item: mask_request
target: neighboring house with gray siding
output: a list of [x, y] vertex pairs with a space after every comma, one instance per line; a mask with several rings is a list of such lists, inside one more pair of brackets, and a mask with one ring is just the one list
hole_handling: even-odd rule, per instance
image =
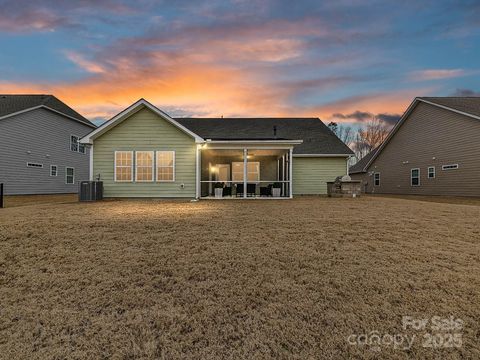
[[36, 194], [77, 193], [79, 180], [89, 180], [89, 151], [84, 145], [79, 143], [78, 139], [95, 129], [95, 125], [52, 95], [0, 95], [0, 183], [4, 183], [6, 195]]
[[347, 173], [347, 159], [354, 153], [342, 142], [317, 118], [173, 118], [145, 100], [141, 99], [80, 140], [90, 148], [92, 163], [91, 179], [98, 177], [104, 182], [104, 197], [166, 197], [207, 198], [215, 196], [241, 198], [263, 198], [276, 197], [289, 198], [295, 195], [327, 194], [327, 182]]
[[480, 196], [480, 97], [419, 97], [414, 100], [382, 145], [350, 168], [350, 176], [356, 180], [362, 180], [366, 193], [461, 196]]

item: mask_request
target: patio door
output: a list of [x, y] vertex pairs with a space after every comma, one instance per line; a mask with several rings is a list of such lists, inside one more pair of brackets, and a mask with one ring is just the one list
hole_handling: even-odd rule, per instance
[[217, 170], [218, 168], [217, 181], [222, 182], [223, 182], [228, 185], [230, 180], [230, 164], [217, 164], [216, 166]]

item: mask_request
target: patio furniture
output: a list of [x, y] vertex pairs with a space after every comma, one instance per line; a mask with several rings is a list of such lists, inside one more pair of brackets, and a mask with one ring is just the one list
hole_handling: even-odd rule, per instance
[[239, 196], [243, 196], [244, 188], [243, 184], [236, 184], [236, 196], [239, 197]]
[[248, 183], [247, 186], [247, 196], [255, 196], [256, 194], [256, 184]]
[[271, 190], [273, 185], [271, 184], [270, 184], [266, 187], [260, 187], [260, 196], [272, 196], [272, 192]]
[[227, 196], [231, 196], [232, 194], [232, 188], [230, 187], [224, 187], [223, 190], [223, 197]]

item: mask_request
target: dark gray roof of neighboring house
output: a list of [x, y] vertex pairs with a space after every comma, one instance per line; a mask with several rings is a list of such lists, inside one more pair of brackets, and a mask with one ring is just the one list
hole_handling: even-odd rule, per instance
[[361, 173], [366, 171], [365, 167], [372, 158], [379, 148], [378, 147], [376, 148], [366, 155], [355, 164], [349, 168], [349, 173], [352, 174]]
[[4, 95], [0, 94], [0, 117], [1, 117], [42, 105], [50, 108], [71, 117], [92, 127], [96, 127], [94, 124], [64, 103], [52, 95], [10, 95]]
[[[319, 118], [175, 118], [176, 121], [198, 135], [205, 139], [220, 140], [303, 140], [304, 143], [294, 146], [294, 154], [354, 154]], [[274, 135], [274, 126], [276, 126], [276, 138]]]
[[420, 97], [417, 99], [423, 100], [439, 105], [443, 106], [466, 113], [476, 116], [480, 116], [480, 97]]

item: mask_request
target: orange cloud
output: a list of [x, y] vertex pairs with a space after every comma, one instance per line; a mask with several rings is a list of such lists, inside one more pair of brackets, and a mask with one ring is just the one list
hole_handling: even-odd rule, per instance
[[409, 74], [410, 80], [417, 81], [434, 80], [454, 78], [460, 77], [468, 75], [468, 72], [462, 69], [428, 69], [426, 70], [415, 71]]
[[81, 55], [75, 52], [71, 51], [65, 51], [65, 56], [71, 61], [79, 67], [88, 72], [93, 73], [101, 73], [105, 72], [105, 69], [100, 65], [86, 59]]

